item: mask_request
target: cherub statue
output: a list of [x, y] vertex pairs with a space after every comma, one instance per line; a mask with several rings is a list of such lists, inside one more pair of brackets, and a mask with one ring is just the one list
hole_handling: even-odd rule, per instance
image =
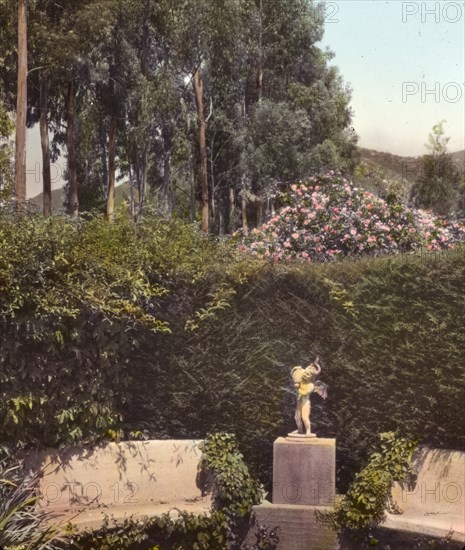
[[310, 413], [311, 409], [310, 398], [310, 394], [314, 392], [318, 393], [323, 399], [327, 399], [327, 385], [320, 381], [315, 380], [322, 370], [319, 364], [319, 358], [317, 357], [314, 362], [305, 368], [298, 366], [291, 369], [291, 374], [297, 394], [297, 401], [296, 405], [295, 418], [297, 426], [297, 430], [289, 435], [299, 435], [309, 437], [317, 437], [311, 432]]

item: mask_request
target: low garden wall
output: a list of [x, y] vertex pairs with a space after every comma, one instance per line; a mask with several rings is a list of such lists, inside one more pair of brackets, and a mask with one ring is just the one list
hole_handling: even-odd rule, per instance
[[202, 477], [199, 467], [201, 453], [198, 440], [152, 440], [116, 443], [94, 448], [79, 448], [64, 452], [48, 451], [34, 454], [29, 457], [27, 466], [29, 470], [43, 472], [39, 488], [40, 498], [37, 505], [48, 514], [51, 522], [64, 523], [70, 521], [80, 529], [93, 529], [101, 526], [106, 516], [122, 521], [130, 517], [136, 518], [160, 516], [164, 513], [180, 510], [198, 514], [210, 512], [212, 499], [202, 489]]
[[427, 447], [421, 447], [414, 458], [415, 469], [417, 473], [415, 482], [406, 488], [396, 484], [393, 489], [392, 496], [401, 513], [397, 514], [388, 514], [383, 526], [395, 530], [419, 533], [434, 537], [444, 538], [465, 543], [465, 453], [461, 452], [442, 449], [431, 449]]

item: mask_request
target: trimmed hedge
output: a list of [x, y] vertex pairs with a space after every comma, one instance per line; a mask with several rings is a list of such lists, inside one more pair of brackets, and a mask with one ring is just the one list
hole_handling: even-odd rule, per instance
[[270, 488], [273, 440], [293, 429], [294, 396], [289, 376], [290, 367], [320, 356], [323, 365], [322, 380], [330, 385], [328, 401], [314, 400], [312, 418], [318, 435], [338, 438], [338, 487], [342, 492], [355, 471], [360, 470], [380, 432], [394, 431], [441, 447], [464, 448], [465, 441], [465, 255], [463, 249], [435, 254], [418, 254], [317, 265], [274, 265], [249, 258], [225, 243], [211, 241], [180, 222], [168, 223], [149, 217], [136, 227], [122, 217], [111, 226], [98, 219], [76, 224], [63, 220], [28, 219], [20, 223], [0, 216], [0, 310], [2, 337], [0, 344], [0, 416], [0, 441], [11, 445], [19, 441], [25, 446], [93, 441], [103, 437], [204, 437], [209, 432], [235, 432], [250, 469]]

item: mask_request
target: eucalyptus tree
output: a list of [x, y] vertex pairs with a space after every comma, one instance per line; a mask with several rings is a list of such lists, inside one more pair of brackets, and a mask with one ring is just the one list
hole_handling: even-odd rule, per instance
[[176, 39], [178, 7], [167, 1], [146, 0], [140, 4], [138, 10], [133, 10], [132, 27], [130, 33], [133, 50], [139, 61], [139, 71], [136, 83], [128, 97], [127, 135], [127, 158], [139, 191], [139, 215], [142, 211], [149, 182], [152, 190], [159, 191], [161, 210], [165, 215], [169, 215], [173, 205], [173, 198], [170, 193], [170, 186], [173, 170], [173, 162], [178, 156], [176, 150], [180, 141], [184, 139], [188, 122], [188, 110], [186, 106], [186, 83], [175, 45]]
[[[40, 123], [43, 166], [44, 202], [43, 210], [45, 215], [51, 215], [51, 185], [50, 160], [58, 156], [58, 143], [65, 143], [67, 153], [67, 176], [68, 180], [66, 201], [68, 213], [75, 218], [78, 214], [79, 208], [76, 148], [77, 135], [76, 120], [77, 122], [76, 95], [85, 85], [86, 68], [84, 64], [82, 53], [87, 42], [84, 36], [75, 30], [76, 16], [90, 1], [69, 0], [66, 4], [60, 5], [51, 0], [44, 0], [40, 2], [31, 2], [30, 17], [31, 55], [30, 81], [29, 124]], [[53, 152], [50, 151], [49, 130], [54, 132]]]
[[212, 19], [212, 12], [219, 3], [212, 3], [205, 0], [184, 0], [180, 2], [168, 0], [166, 7], [167, 18], [171, 23], [171, 31], [174, 31], [172, 43], [174, 47], [179, 65], [186, 78], [192, 83], [197, 119], [196, 149], [197, 177], [200, 189], [201, 217], [201, 226], [203, 231], [208, 233], [210, 228], [210, 197], [208, 177], [207, 130], [209, 117], [205, 103], [205, 95], [204, 74], [205, 64], [208, 58], [210, 31]]
[[[49, 131], [53, 125], [56, 132], [60, 130], [62, 112], [59, 106], [63, 99], [60, 93], [62, 89], [60, 78], [63, 71], [63, 53], [62, 37], [60, 33], [61, 11], [55, 2], [36, 2], [31, 6], [30, 15], [30, 51], [31, 67], [29, 73], [28, 125], [32, 126], [39, 122], [42, 158], [43, 202], [43, 213], [47, 218], [52, 212], [51, 165], [52, 158], [49, 135]], [[52, 91], [54, 108], [50, 109], [50, 87]], [[53, 110], [52, 117], [49, 111]]]
[[195, 176], [197, 182], [201, 213], [201, 224], [203, 231], [208, 232], [216, 225], [217, 230], [228, 224], [224, 211], [228, 211], [228, 192], [231, 180], [235, 178], [232, 168], [237, 162], [237, 152], [235, 142], [235, 123], [237, 108], [241, 103], [246, 57], [244, 53], [246, 31], [244, 13], [248, 8], [248, 0], [222, 0], [215, 2], [187, 0], [180, 2], [165, 0], [165, 16], [169, 24], [164, 27], [170, 30], [170, 49], [185, 81], [192, 85], [192, 103], [195, 109], [196, 127], [193, 156], [196, 166]]
[[[117, 133], [119, 128], [124, 127], [127, 118], [126, 109], [128, 97], [131, 89], [136, 85], [138, 74], [138, 59], [131, 43], [128, 28], [136, 3], [131, 0], [115, 0], [111, 1], [93, 1], [88, 5], [86, 10], [81, 11], [78, 26], [87, 35], [94, 36], [89, 43], [87, 54], [87, 63], [93, 69], [94, 77], [90, 87], [94, 100], [100, 105], [109, 122], [108, 127], [108, 177], [106, 193], [106, 217], [111, 220], [114, 212], [114, 205], [116, 174], [116, 161]], [[98, 23], [99, 29], [95, 28]]]
[[317, 167], [312, 150], [326, 141], [325, 149], [337, 151], [336, 159], [340, 166], [352, 166], [339, 160], [340, 155], [349, 157], [353, 154], [354, 136], [349, 132], [351, 117], [349, 105], [351, 92], [345, 85], [336, 68], [328, 65], [333, 53], [322, 51], [317, 43], [323, 38], [324, 26], [323, 13], [317, 4], [303, 0], [277, 0], [268, 3], [256, 0], [255, 7], [258, 12], [256, 30], [255, 64], [257, 73], [257, 92], [248, 94], [249, 112], [248, 136], [249, 152], [246, 156], [248, 171], [251, 175], [251, 189], [257, 205], [256, 219], [259, 224], [262, 220], [261, 210], [265, 199], [269, 213], [270, 198], [275, 194], [278, 187], [292, 180], [301, 178]]
[[15, 194], [19, 208], [23, 208], [26, 198], [26, 128], [27, 106], [27, 0], [18, 0], [18, 46], [17, 55], [18, 59], [17, 72], [17, 96], [16, 119], [15, 124], [16, 128], [15, 147]]
[[0, 201], [10, 197], [14, 190], [14, 167], [12, 160], [14, 153], [11, 144], [10, 139], [14, 132], [15, 126], [10, 114], [14, 109], [16, 90], [16, 65], [15, 61], [16, 51], [16, 27], [14, 23], [16, 19], [16, 6], [9, 0], [0, 0]]
[[14, 124], [9, 115], [1, 99], [0, 100], [0, 203], [11, 196], [13, 189], [14, 180], [12, 168], [12, 149], [10, 143], [10, 138], [14, 130]]

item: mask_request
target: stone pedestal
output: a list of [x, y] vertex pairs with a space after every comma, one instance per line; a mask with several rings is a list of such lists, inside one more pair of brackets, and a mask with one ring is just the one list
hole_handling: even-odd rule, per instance
[[335, 497], [335, 459], [336, 443], [335, 439], [311, 438], [293, 439], [279, 438], [274, 442], [273, 465], [273, 504], [280, 504], [326, 506], [333, 506]]
[[[264, 503], [253, 508], [257, 525], [264, 525], [271, 531], [276, 530], [279, 539], [278, 550], [339, 550], [337, 533], [322, 526], [316, 519], [316, 511], [323, 511], [331, 509], [325, 507], [273, 504], [266, 501]], [[254, 542], [252, 536], [247, 541], [251, 546]]]
[[[276, 529], [279, 539], [278, 550], [337, 550], [339, 546], [337, 533], [326, 528], [316, 521], [316, 512], [331, 510], [335, 497], [335, 456], [336, 440], [313, 437], [290, 438], [277, 438], [274, 444], [273, 473], [273, 503], [266, 502], [254, 508], [256, 523], [272, 530]], [[251, 532], [247, 542], [252, 543]]]

